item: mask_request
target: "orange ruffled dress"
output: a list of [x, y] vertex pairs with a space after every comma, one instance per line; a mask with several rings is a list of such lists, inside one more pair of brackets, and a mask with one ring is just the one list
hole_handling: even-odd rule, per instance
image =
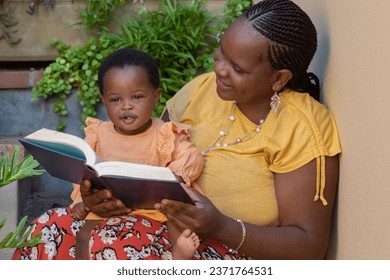
[[[204, 163], [203, 157], [195, 145], [187, 141], [189, 134], [188, 130], [190, 126], [185, 124], [181, 124], [176, 122], [165, 122], [156, 118], [152, 118], [152, 126], [146, 131], [140, 134], [134, 135], [123, 135], [116, 132], [113, 123], [109, 121], [104, 121], [94, 118], [87, 118], [85, 132], [86, 135], [85, 140], [94, 150], [102, 161], [119, 161], [166, 167], [170, 168], [175, 174], [183, 178], [184, 181], [189, 187], [201, 173]], [[135, 215], [143, 215], [164, 223], [167, 218], [161, 212], [151, 209], [136, 209], [130, 214]], [[73, 184], [74, 189], [71, 195], [73, 202], [70, 207], [72, 207], [77, 203], [82, 201], [78, 184]], [[101, 220], [105, 219], [93, 213], [89, 213], [86, 220]]]

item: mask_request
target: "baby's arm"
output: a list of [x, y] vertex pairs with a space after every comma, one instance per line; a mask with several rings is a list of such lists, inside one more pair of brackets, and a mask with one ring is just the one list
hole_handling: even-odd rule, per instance
[[89, 212], [86, 206], [82, 200], [80, 190], [80, 185], [76, 184], [73, 184], [73, 191], [71, 194], [71, 198], [73, 201], [70, 207], [72, 209], [72, 213], [75, 218], [81, 220], [85, 219]]
[[189, 142], [188, 139], [189, 134], [188, 130], [189, 126], [183, 124], [173, 123], [173, 131], [175, 136], [174, 141], [174, 148], [172, 152], [172, 156], [171, 161], [168, 166], [177, 176], [182, 178], [181, 182], [184, 182], [187, 186], [191, 186], [194, 181], [199, 177], [202, 171], [204, 164], [204, 160], [203, 156], [193, 143]]
[[72, 208], [72, 213], [75, 218], [80, 220], [84, 220], [88, 214], [89, 212], [87, 208], [84, 203], [85, 202], [77, 202]]

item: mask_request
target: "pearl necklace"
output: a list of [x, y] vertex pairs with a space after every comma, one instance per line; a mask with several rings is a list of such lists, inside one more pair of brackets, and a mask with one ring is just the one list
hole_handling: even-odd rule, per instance
[[[253, 138], [260, 131], [265, 119], [260, 119], [259, 124], [251, 131], [247, 133], [242, 137], [237, 138], [235, 141], [231, 142], [224, 143], [224, 141], [225, 137], [230, 134], [229, 133], [230, 129], [236, 119], [235, 114], [236, 107], [236, 103], [234, 102], [233, 102], [231, 110], [228, 116], [223, 129], [219, 131], [219, 136], [213, 145], [208, 148], [205, 150], [201, 151], [202, 155], [205, 155], [217, 148], [222, 147], [226, 147], [239, 144], [247, 141]], [[269, 115], [267, 113], [267, 115], [265, 118]]]

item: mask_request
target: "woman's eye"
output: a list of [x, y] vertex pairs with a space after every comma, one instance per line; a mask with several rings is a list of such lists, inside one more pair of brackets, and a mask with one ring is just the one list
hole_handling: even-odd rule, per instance
[[239, 73], [243, 73], [246, 71], [244, 71], [239, 67], [237, 65], [233, 64], [232, 67], [235, 72]]

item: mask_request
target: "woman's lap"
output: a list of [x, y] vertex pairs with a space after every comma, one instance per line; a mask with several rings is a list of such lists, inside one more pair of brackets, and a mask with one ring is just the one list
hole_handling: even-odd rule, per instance
[[[119, 259], [123, 260], [160, 259], [171, 259], [171, 252], [172, 250], [166, 225], [143, 216], [126, 216], [124, 217], [116, 217], [105, 220], [98, 224], [91, 233], [89, 244], [90, 248], [90, 259]], [[48, 211], [32, 222], [33, 229], [31, 238], [42, 231], [42, 238], [45, 242], [33, 247], [16, 249], [12, 259], [43, 259], [41, 260], [53, 259], [70, 260], [75, 259], [75, 250], [76, 236], [84, 222], [73, 218], [70, 208], [57, 208]], [[200, 245], [194, 255], [194, 259], [245, 259], [245, 256], [238, 254], [233, 255], [229, 253], [228, 248], [219, 242], [212, 240], [204, 240]]]
[[169, 241], [167, 227], [162, 223], [153, 220], [143, 216], [126, 216], [111, 218], [101, 222], [92, 232], [89, 245], [90, 247], [90, 259], [112, 259], [131, 260], [154, 259], [167, 259], [171, 258], [171, 254], [172, 248]]
[[46, 212], [32, 222], [33, 229], [28, 239], [42, 232], [42, 240], [45, 242], [33, 247], [21, 248], [16, 249], [13, 256], [13, 259], [36, 259], [49, 260], [53, 259], [72, 260], [75, 256], [75, 246], [76, 234], [84, 223], [84, 221], [77, 220], [72, 217], [70, 208], [55, 208]]

